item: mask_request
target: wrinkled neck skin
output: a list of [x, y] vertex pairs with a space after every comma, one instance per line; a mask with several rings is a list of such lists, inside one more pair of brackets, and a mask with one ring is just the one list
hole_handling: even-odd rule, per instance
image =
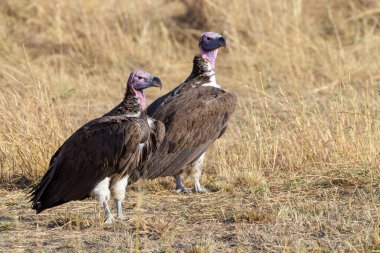
[[144, 110], [146, 102], [146, 98], [144, 94], [143, 90], [134, 90], [136, 94], [136, 95], [139, 99], [140, 107], [141, 105], [142, 110]]
[[215, 66], [216, 59], [218, 54], [218, 49], [217, 49], [210, 51], [207, 52], [205, 51], [201, 48], [200, 50], [202, 58], [206, 60], [206, 61], [210, 63], [212, 70], [214, 70]]

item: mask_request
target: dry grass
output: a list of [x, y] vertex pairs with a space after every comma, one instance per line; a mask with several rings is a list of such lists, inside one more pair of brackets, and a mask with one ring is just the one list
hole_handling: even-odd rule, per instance
[[[277, 251], [380, 251], [379, 227], [380, 221], [380, 121], [380, 4], [376, 0], [288, 1], [216, 1], [212, 0], [192, 1], [88, 1], [81, 3], [70, 1], [5, 1], [0, 2], [0, 146], [0, 179], [3, 189], [0, 194], [0, 249], [62, 251], [134, 250], [164, 252]], [[146, 191], [134, 186], [125, 205], [129, 221], [109, 227], [102, 224], [92, 202], [71, 203], [37, 216], [32, 214], [21, 190], [17, 189], [37, 180], [44, 172], [51, 154], [80, 125], [112, 108], [122, 97], [125, 81], [131, 69], [142, 68], [161, 77], [166, 91], [183, 81], [190, 71], [192, 58], [197, 50], [197, 38], [204, 30], [214, 30], [226, 35], [228, 50], [221, 50], [217, 64], [218, 81], [225, 89], [238, 94], [240, 105], [225, 136], [214, 145], [208, 155], [203, 183], [214, 192], [204, 195], [177, 196], [168, 192], [173, 185], [170, 178], [142, 183]], [[151, 90], [149, 94], [150, 101], [162, 93]]]

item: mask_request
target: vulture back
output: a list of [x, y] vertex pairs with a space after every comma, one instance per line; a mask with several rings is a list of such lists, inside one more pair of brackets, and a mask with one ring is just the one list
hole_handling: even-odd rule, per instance
[[[168, 98], [157, 109], [153, 115], [154, 118], [164, 123], [166, 134], [160, 146], [157, 151], [148, 162], [145, 177], [149, 179], [166, 176], [172, 176], [177, 174], [183, 170], [185, 166], [196, 160], [199, 156], [203, 154], [212, 143], [224, 133], [229, 119], [236, 107], [237, 99], [235, 95], [213, 87], [198, 87]], [[136, 178], [131, 179], [136, 181]]]
[[44, 176], [31, 192], [33, 205], [33, 209], [36, 209], [38, 213], [46, 209], [74, 200], [80, 200], [86, 198], [94, 187], [103, 179], [117, 173], [121, 173], [128, 163], [135, 166], [139, 163], [137, 148], [142, 135], [137, 119], [117, 116], [115, 117], [103, 117], [92, 121], [88, 123], [75, 132], [59, 149], [52, 158], [47, 172]]

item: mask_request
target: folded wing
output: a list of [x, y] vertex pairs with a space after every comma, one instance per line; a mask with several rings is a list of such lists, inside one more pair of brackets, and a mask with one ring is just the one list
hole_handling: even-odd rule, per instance
[[53, 207], [74, 200], [79, 200], [88, 197], [91, 191], [101, 180], [114, 174], [119, 173], [125, 168], [127, 164], [136, 166], [139, 162], [138, 151], [142, 135], [141, 130], [137, 121], [129, 118], [118, 116], [107, 116], [92, 121], [88, 123], [75, 132], [60, 148], [56, 153], [51, 160], [48, 172], [45, 175], [31, 192], [33, 208], [40, 212], [48, 208]]
[[165, 136], [158, 150], [148, 162], [148, 169], [146, 177], [150, 179], [165, 176], [172, 176], [177, 174], [183, 170], [185, 166], [192, 162], [205, 152], [210, 145], [224, 132], [230, 117], [236, 106], [237, 100], [235, 95], [213, 87], [200, 87], [179, 94], [168, 99], [157, 109], [153, 116], [156, 119], [161, 121], [165, 124], [166, 132]]

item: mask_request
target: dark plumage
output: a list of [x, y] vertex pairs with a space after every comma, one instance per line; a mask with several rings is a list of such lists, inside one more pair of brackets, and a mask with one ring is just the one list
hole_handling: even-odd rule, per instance
[[211, 144], [223, 134], [227, 126], [228, 121], [236, 106], [236, 96], [214, 87], [200, 87], [180, 94], [175, 97], [171, 97], [165, 101], [165, 106], [158, 109], [154, 115], [155, 118], [161, 120], [165, 124], [166, 132], [165, 138], [157, 151], [148, 164], [147, 178], [151, 179], [159, 177], [177, 175], [182, 173], [185, 167], [195, 161], [208, 149]]
[[151, 77], [150, 74], [140, 71], [133, 71], [128, 82], [124, 100], [116, 107], [108, 113], [101, 117], [93, 120], [84, 125], [71, 135], [55, 153], [51, 159], [48, 170], [44, 176], [31, 192], [32, 207], [38, 214], [44, 210], [73, 200], [81, 200], [93, 194], [104, 205], [108, 222], [112, 221], [107, 202], [110, 194], [110, 186], [117, 200], [118, 217], [122, 216], [121, 209], [121, 202], [124, 198], [126, 183], [130, 174], [144, 165], [146, 161], [157, 148], [163, 138], [164, 128], [163, 124], [157, 121], [148, 122], [146, 114], [142, 109], [141, 98], [144, 94], [142, 90], [151, 86], [161, 85], [159, 79]]
[[157, 99], [148, 106], [147, 112], [150, 117], [153, 117], [155, 113], [158, 109], [165, 101], [171, 97], [174, 97], [179, 94], [194, 88], [202, 86], [202, 85], [210, 82], [210, 77], [216, 74], [214, 72], [210, 67], [209, 64], [201, 55], [196, 55], [193, 60], [193, 66], [192, 71], [188, 78], [182, 83], [164, 95]]
[[[194, 190], [198, 192], [204, 191], [199, 181], [204, 158], [204, 153], [215, 140], [223, 135], [231, 115], [235, 109], [237, 101], [236, 96], [221, 90], [215, 79], [215, 75], [214, 66], [218, 48], [226, 45], [224, 38], [218, 34], [210, 32], [202, 34], [199, 43], [201, 54], [194, 57], [192, 71], [188, 78], [181, 84], [168, 93], [153, 102], [147, 109], [148, 115], [165, 124], [166, 132], [165, 138], [157, 151], [149, 161], [147, 165], [146, 178], [151, 179], [166, 176], [174, 176], [176, 179], [176, 190], [181, 191], [185, 190], [182, 184], [181, 175], [185, 170], [190, 170], [195, 182]], [[132, 180], [136, 180], [143, 175], [134, 175]]]

